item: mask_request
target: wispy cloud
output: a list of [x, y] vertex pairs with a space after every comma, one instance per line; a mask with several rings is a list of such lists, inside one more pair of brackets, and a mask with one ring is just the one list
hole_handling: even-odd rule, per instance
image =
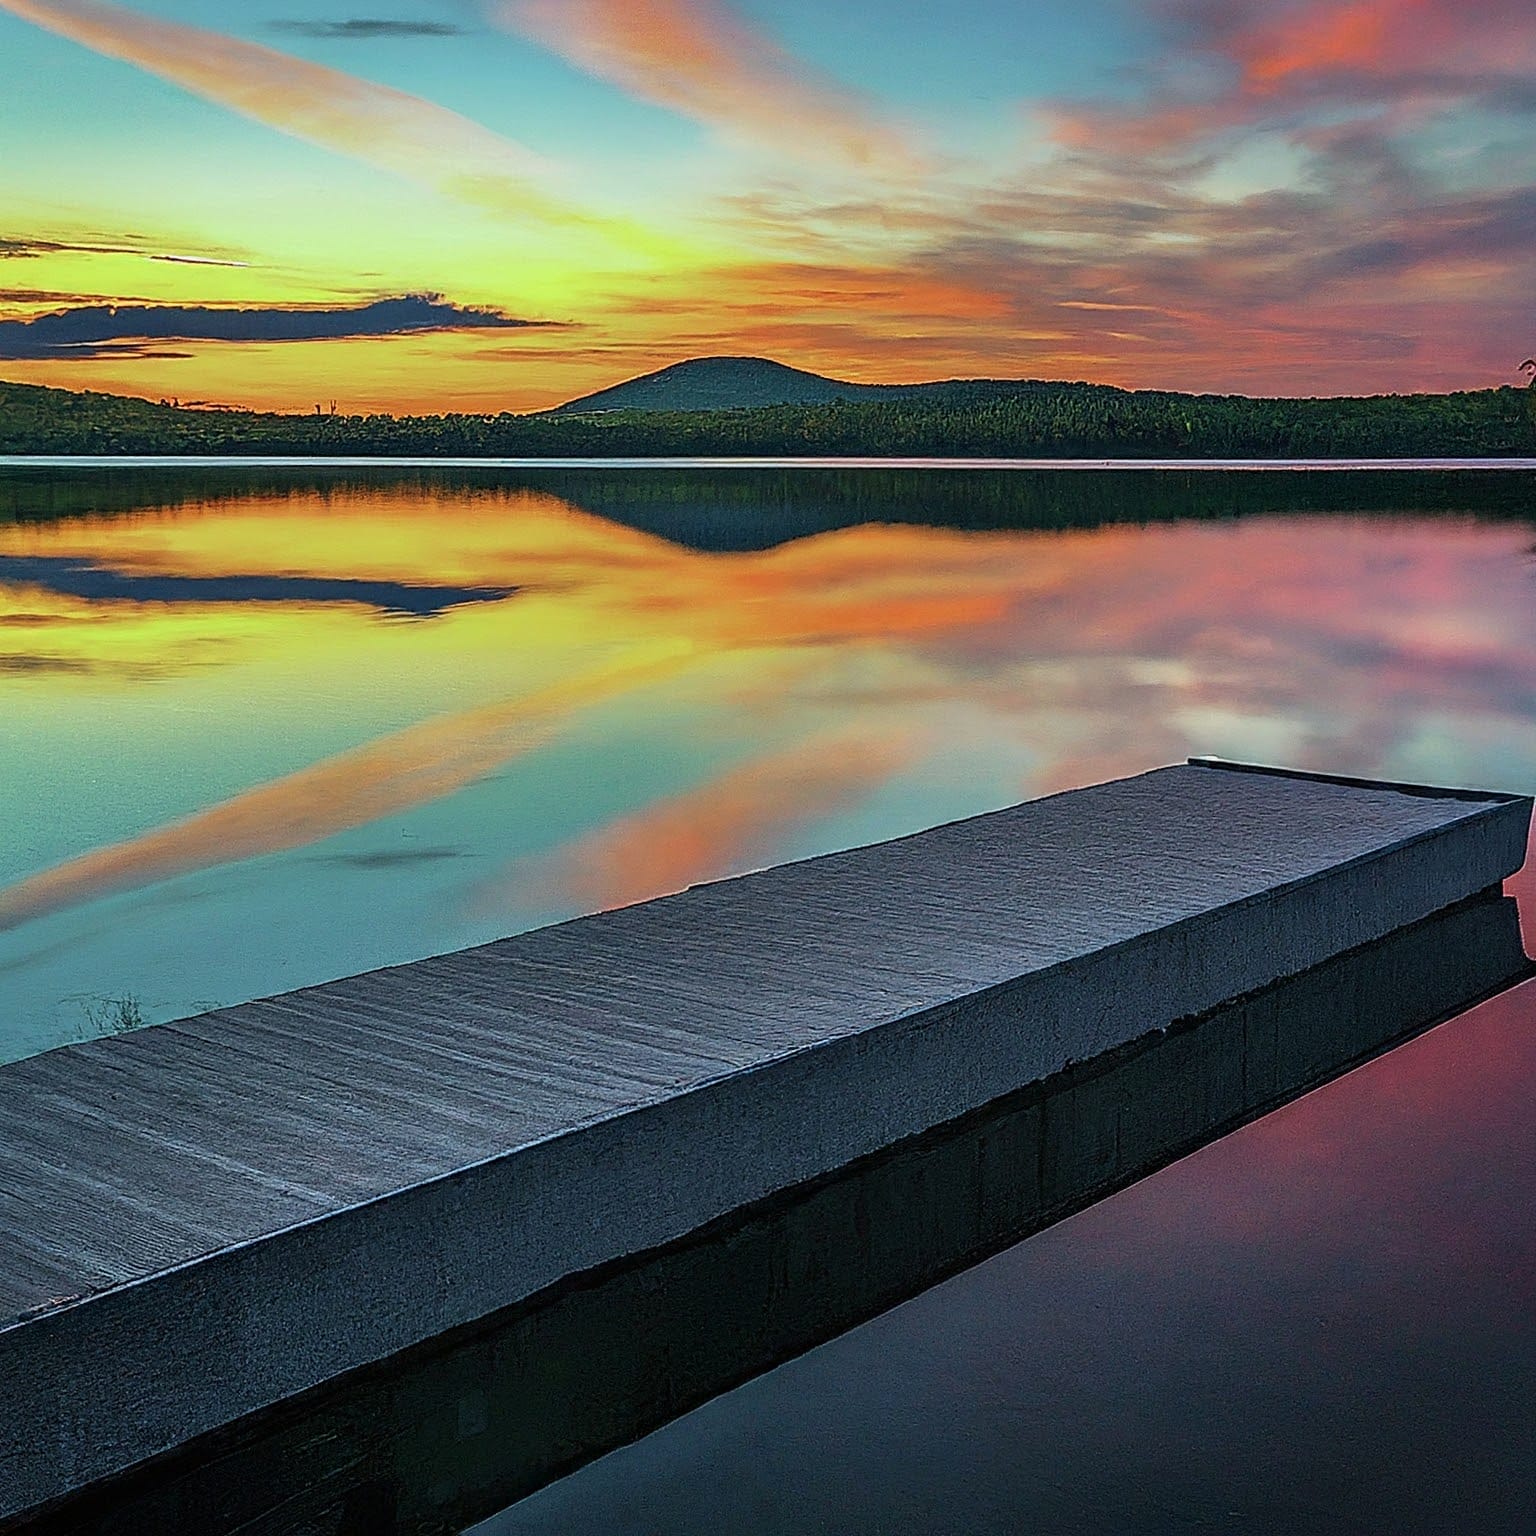
[[341, 20], [319, 21], [284, 19], [271, 22], [272, 30], [324, 40], [365, 40], [379, 38], [419, 38], [463, 35], [464, 29], [442, 21], [370, 18], [350, 18]]
[[[1477, 387], [1507, 381], [1519, 356], [1508, 338], [1527, 329], [1536, 264], [1535, 114], [1517, 115], [1512, 80], [1536, 54], [1536, 15], [1508, 0], [1477, 0], [1473, 7], [1487, 34], [1457, 39], [1448, 0], [1382, 0], [1376, 5], [1145, 0], [1145, 10], [1167, 26], [1168, 50], [1126, 77], [1135, 99], [1116, 106], [1100, 98], [1056, 105], [1056, 142], [1015, 170], [999, 164], [857, 200], [772, 184], [743, 189], [726, 204], [746, 246], [779, 258], [720, 269], [705, 287], [735, 350], [756, 351], [856, 378], [908, 379], [920, 371], [1089, 378], [1131, 386], [1310, 394]], [[681, 292], [658, 300], [676, 315], [672, 339], [680, 352], [705, 341], [713, 312]]]
[[[1516, 359], [1507, 336], [1525, 326], [1536, 268], [1536, 181], [1530, 170], [1536, 118], [1536, 15], [1518, 0], [1142, 0], [1167, 46], [1127, 78], [1139, 91], [1130, 101], [1058, 103], [1047, 117], [1061, 152], [1030, 194], [1007, 196], [1026, 226], [1064, 232], [1025, 249], [1023, 265], [1058, 302], [1148, 306], [1130, 322], [1079, 308], [1092, 372], [1118, 380], [1277, 392], [1442, 388], [1502, 382]], [[996, 229], [977, 242], [961, 225], [947, 249], [995, 268], [1012, 242]]]
[[0, 320], [0, 359], [87, 359], [143, 350], [143, 344], [164, 341], [287, 342], [387, 336], [452, 330], [537, 328], [554, 323], [517, 318], [495, 309], [465, 307], [446, 301], [442, 295], [423, 294], [378, 300], [365, 305], [336, 308], [310, 306], [249, 308], [212, 306], [96, 305], [69, 308], [25, 320]]
[[426, 184], [443, 192], [500, 211], [566, 223], [585, 223], [587, 218], [540, 186], [552, 169], [532, 151], [459, 114], [415, 96], [217, 32], [152, 17], [105, 0], [0, 0], [0, 8], [107, 56], [124, 60], [195, 94], [290, 135]]
[[167, 252], [151, 253], [149, 260], [180, 265], [225, 267], [230, 268], [244, 268], [250, 266], [247, 262], [223, 260], [199, 255]]
[[127, 236], [113, 238], [69, 240], [34, 237], [0, 236], [0, 259], [36, 259], [62, 255], [128, 255], [159, 262], [243, 269], [249, 267], [250, 263], [232, 256], [208, 252], [190, 253], [170, 252], [159, 249], [147, 237]]
[[493, 0], [491, 14], [498, 23], [537, 41], [591, 73], [639, 97], [736, 136], [819, 160], [834, 160], [865, 169], [911, 170], [917, 158], [904, 136], [859, 95], [818, 74], [754, 28], [722, 0]]
[[1526, 0], [1295, 0], [1289, 4], [1258, 0], [1213, 4], [1208, 0], [1180, 0], [1158, 8], [1169, 30], [1169, 54], [1149, 77], [1150, 89], [1142, 100], [1125, 106], [1075, 105], [1062, 110], [1056, 125], [1059, 138], [1076, 148], [1158, 155], [1184, 155], [1227, 135], [1257, 126], [1280, 130], [1313, 116], [1340, 121], [1389, 111], [1401, 125], [1439, 110], [1536, 113], [1531, 77], [1536, 67], [1536, 26]]
[[1397, 93], [1472, 95], [1499, 81], [1520, 79], [1536, 61], [1536, 35], [1528, 5], [1519, 0], [1306, 0], [1280, 7], [1230, 6], [1224, 19], [1196, 12], [1193, 17], [1196, 42], [1219, 50], [1241, 66], [1243, 84], [1250, 92], [1275, 94], [1309, 80], [1315, 89], [1326, 81], [1334, 91], [1358, 92], [1361, 82], [1372, 81]]

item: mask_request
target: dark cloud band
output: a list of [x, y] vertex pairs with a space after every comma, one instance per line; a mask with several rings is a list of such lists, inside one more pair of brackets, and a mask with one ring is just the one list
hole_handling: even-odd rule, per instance
[[193, 254], [162, 251], [146, 238], [127, 236], [118, 241], [68, 241], [39, 238], [0, 236], [0, 259], [29, 259], [63, 254], [124, 255], [172, 263], [240, 268], [250, 266], [249, 262], [225, 255], [209, 253]]
[[330, 21], [279, 20], [272, 23], [272, 29], [294, 35], [327, 40], [360, 40], [395, 37], [423, 38], [463, 35], [464, 29], [448, 23], [429, 21], [395, 20], [375, 18], [353, 18]]
[[526, 329], [554, 324], [514, 317], [497, 310], [456, 305], [437, 294], [420, 294], [379, 300], [360, 306], [337, 308], [244, 308], [94, 305], [68, 308], [30, 319], [0, 321], [0, 360], [87, 359], [115, 355], [145, 355], [147, 345], [169, 341], [218, 341], [231, 343], [313, 341], [390, 336], [415, 333], [487, 329]]

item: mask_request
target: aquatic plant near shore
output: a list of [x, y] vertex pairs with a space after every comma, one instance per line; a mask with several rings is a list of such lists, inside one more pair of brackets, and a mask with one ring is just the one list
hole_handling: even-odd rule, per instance
[[82, 1003], [82, 1009], [94, 1035], [122, 1033], [142, 1027], [149, 1021], [144, 1017], [140, 1001], [133, 994], [124, 994], [116, 997], [105, 997]]

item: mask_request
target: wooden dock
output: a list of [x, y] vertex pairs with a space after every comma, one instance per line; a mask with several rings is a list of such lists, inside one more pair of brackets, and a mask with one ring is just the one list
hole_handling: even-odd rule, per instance
[[[9, 1409], [0, 1432], [0, 1520], [78, 1496], [92, 1484], [621, 1261], [659, 1250], [753, 1205], [790, 1192], [1403, 929], [1497, 887], [1523, 860], [1531, 802], [1511, 797], [1399, 788], [1192, 764], [1038, 801], [900, 840], [772, 870], [461, 952], [51, 1053], [0, 1068], [0, 1370]], [[1508, 955], [1479, 984], [1513, 979]]]

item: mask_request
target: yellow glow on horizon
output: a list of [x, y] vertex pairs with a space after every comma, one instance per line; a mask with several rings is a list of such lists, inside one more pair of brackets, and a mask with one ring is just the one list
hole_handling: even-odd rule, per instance
[[[0, 363], [0, 374], [20, 382], [286, 411], [306, 411], [335, 399], [342, 413], [381, 411], [397, 414], [539, 410], [697, 354], [717, 352], [767, 356], [856, 381], [902, 382], [917, 376], [953, 376], [973, 367], [978, 347], [1014, 349], [1006, 372], [1048, 372], [1050, 351], [1063, 334], [1046, 326], [998, 332], [1007, 312], [1003, 298], [985, 288], [882, 268], [858, 271], [764, 262], [751, 253], [729, 261], [701, 242], [693, 261], [650, 273], [585, 272], [533, 265], [519, 272], [519, 294], [509, 296], [469, 260], [453, 297], [465, 304], [491, 304], [547, 325], [284, 343], [158, 342], [147, 353]], [[268, 281], [256, 274], [208, 269], [197, 278], [204, 302], [249, 303]], [[269, 301], [293, 303], [285, 283]]]
[[[52, 251], [23, 262], [27, 284], [60, 300], [0, 299], [0, 319], [28, 319], [97, 292], [152, 304], [340, 307], [407, 292], [443, 292], [457, 304], [490, 306], [549, 329], [475, 330], [276, 344], [169, 340], [0, 363], [0, 374], [17, 382], [301, 413], [335, 401], [343, 413], [538, 410], [693, 355], [724, 352], [765, 355], [818, 371], [873, 382], [974, 372], [978, 355], [992, 354], [996, 373], [1038, 372], [1056, 331], [1019, 322], [1009, 299], [986, 283], [911, 268], [901, 254], [927, 231], [875, 230], [819, 264], [784, 256], [785, 221], [706, 197], [650, 199], [642, 222], [622, 210], [555, 209], [539, 201], [549, 170], [479, 125], [427, 102], [271, 49], [97, 0], [0, 0], [0, 7], [292, 135], [357, 158], [344, 220], [335, 219], [333, 194], [319, 183], [256, 197], [198, 174], [156, 192], [164, 249], [197, 248], [188, 230], [218, 231], [209, 253], [229, 252], [246, 266], [183, 266], [132, 253]], [[86, 172], [80, 196], [101, 207], [98, 227], [143, 228], [137, 211]], [[875, 182], [809, 170], [798, 182], [804, 195], [836, 201], [870, 196]], [[459, 195], [491, 174], [530, 192], [525, 217], [508, 218], [498, 199]], [[853, 146], [881, 128], [855, 109], [817, 97]], [[720, 31], [700, 59], [726, 56], [751, 73], [746, 54]], [[635, 43], [628, 13], [609, 7], [589, 17]], [[414, 216], [402, 217], [402, 190], [384, 171], [410, 176], [434, 190], [410, 193]], [[666, 12], [678, 26], [692, 13], [687, 6]]]

